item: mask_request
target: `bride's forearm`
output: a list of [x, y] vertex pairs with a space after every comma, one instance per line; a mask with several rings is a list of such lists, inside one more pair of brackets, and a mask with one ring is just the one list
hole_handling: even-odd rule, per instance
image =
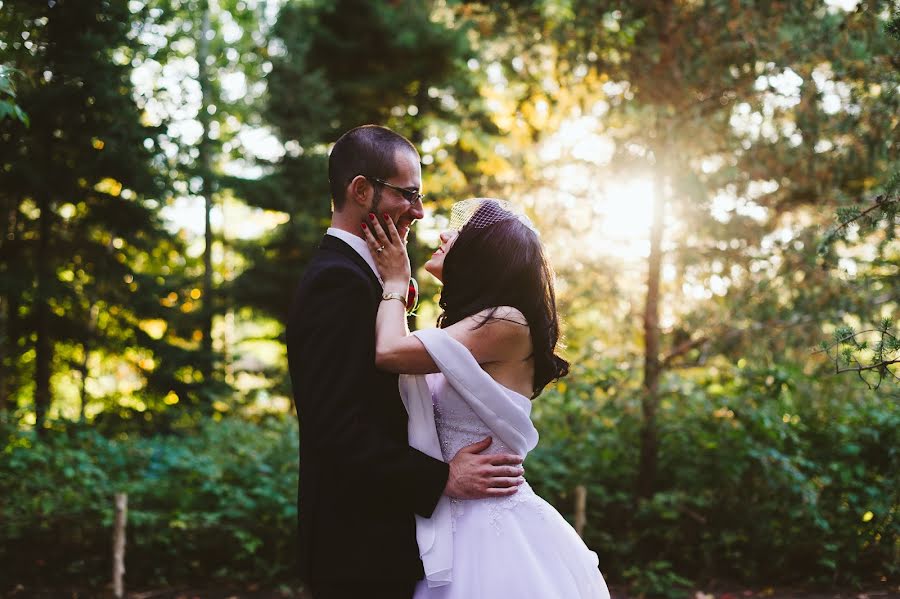
[[[405, 303], [396, 299], [382, 300], [378, 310], [376, 322], [376, 366], [382, 370], [395, 373], [412, 374], [436, 372], [437, 368], [424, 346], [415, 336], [410, 335], [406, 320]], [[396, 292], [406, 297], [406, 290], [395, 289], [397, 286], [385, 284], [385, 293]]]
[[[395, 346], [398, 340], [405, 338], [409, 335], [406, 319], [405, 303], [398, 299], [381, 300], [377, 314], [376, 325], [376, 350], [387, 350]], [[395, 286], [385, 285], [384, 293], [397, 293], [405, 299], [407, 290], [401, 290]]]

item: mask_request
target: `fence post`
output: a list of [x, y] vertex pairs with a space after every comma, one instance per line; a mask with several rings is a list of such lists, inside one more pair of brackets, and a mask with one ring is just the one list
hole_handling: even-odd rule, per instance
[[580, 537], [583, 537], [584, 529], [586, 525], [586, 501], [587, 491], [585, 485], [577, 485], [575, 489], [575, 530]]
[[123, 493], [115, 493], [115, 515], [113, 537], [113, 567], [112, 571], [114, 596], [118, 599], [124, 598], [124, 591], [123, 578], [125, 570], [124, 562], [126, 534], [127, 506], [127, 494]]

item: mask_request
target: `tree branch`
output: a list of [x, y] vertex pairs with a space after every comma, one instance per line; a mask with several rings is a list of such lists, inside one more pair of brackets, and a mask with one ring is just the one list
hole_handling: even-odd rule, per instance
[[879, 370], [883, 369], [891, 372], [887, 367], [891, 365], [900, 363], [900, 359], [896, 359], [892, 360], [887, 360], [869, 365], [863, 365], [857, 361], [860, 366], [845, 368], [838, 368], [836, 371], [837, 374], [848, 372], [862, 372], [872, 370]]
[[836, 233], [847, 227], [851, 224], [861, 219], [870, 213], [878, 209], [883, 209], [888, 205], [900, 202], [900, 197], [895, 198], [885, 199], [884, 196], [878, 196], [876, 199], [874, 204], [851, 219], [843, 222], [833, 229], [832, 233]]

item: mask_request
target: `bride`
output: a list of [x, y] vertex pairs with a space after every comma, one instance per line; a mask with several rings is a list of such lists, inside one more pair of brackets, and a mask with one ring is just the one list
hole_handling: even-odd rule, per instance
[[[568, 374], [568, 363], [554, 353], [559, 334], [551, 271], [544, 257], [537, 232], [527, 218], [514, 212], [507, 201], [477, 198], [457, 203], [451, 213], [451, 231], [440, 234], [441, 244], [424, 268], [443, 283], [438, 328], [408, 333], [404, 310], [411, 268], [406, 249], [389, 217], [384, 219], [386, 232], [374, 214], [362, 228], [385, 285], [376, 325], [376, 362], [380, 369], [400, 374], [400, 392], [409, 413], [409, 442], [414, 447], [448, 463], [460, 448], [484, 438], [486, 454], [513, 453], [524, 456], [537, 444], [538, 434], [529, 418], [531, 402], [550, 381]], [[544, 599], [608, 599], [609, 593], [598, 568], [598, 556], [586, 547], [570, 525], [522, 479], [514, 496], [470, 500], [442, 497], [431, 518], [417, 517], [417, 541], [427, 577], [416, 586], [415, 599], [493, 599], [506, 597]]]

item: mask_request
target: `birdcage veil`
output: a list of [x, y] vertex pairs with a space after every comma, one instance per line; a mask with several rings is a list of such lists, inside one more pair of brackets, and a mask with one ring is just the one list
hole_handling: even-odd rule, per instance
[[470, 228], [483, 228], [504, 220], [517, 219], [537, 234], [537, 230], [529, 218], [515, 208], [511, 202], [504, 200], [492, 198], [473, 198], [457, 202], [452, 205], [449, 226], [449, 230], [460, 231], [463, 227]]

